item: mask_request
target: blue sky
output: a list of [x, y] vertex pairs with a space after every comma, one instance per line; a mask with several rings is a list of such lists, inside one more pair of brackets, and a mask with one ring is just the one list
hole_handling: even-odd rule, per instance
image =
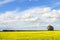
[[[4, 3], [0, 4], [0, 11], [3, 12], [10, 10], [15, 10], [13, 9], [20, 8], [22, 10], [24, 10], [32, 7], [36, 7], [43, 6], [44, 7], [45, 6], [52, 7], [56, 9], [58, 8], [58, 10], [60, 5], [58, 3], [57, 5], [57, 7], [55, 3], [57, 3], [60, 1], [58, 0], [29, 0], [31, 1], [27, 0], [15, 0], [12, 2]], [[1, 1], [2, 2], [5, 0]]]
[[[59, 30], [60, 29], [59, 25], [60, 27], [60, 0], [0, 0], [0, 30], [7, 29], [13, 29], [26, 30], [30, 29], [31, 31], [31, 29], [36, 30], [41, 30], [39, 29], [46, 30], [48, 25], [50, 24], [54, 26], [55, 28], [55, 30]], [[45, 22], [45, 20], [46, 20], [46, 21]]]

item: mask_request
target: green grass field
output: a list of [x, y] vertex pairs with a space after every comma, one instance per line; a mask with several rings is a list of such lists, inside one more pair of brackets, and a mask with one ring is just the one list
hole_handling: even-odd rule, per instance
[[27, 31], [21, 32], [23, 31], [19, 32], [0, 32], [0, 40], [60, 40], [60, 31]]

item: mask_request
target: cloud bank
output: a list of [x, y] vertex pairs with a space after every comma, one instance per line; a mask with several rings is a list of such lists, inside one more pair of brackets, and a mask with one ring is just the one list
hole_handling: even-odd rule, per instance
[[[31, 29], [29, 30], [34, 29], [32, 30], [36, 29], [34, 30], [41, 29], [46, 29], [44, 28], [48, 25], [46, 24], [50, 24], [56, 22], [60, 22], [60, 10], [56, 10], [49, 7], [42, 7], [44, 8], [38, 7], [34, 7], [36, 8], [31, 8], [24, 11], [15, 10], [13, 11], [7, 11], [4, 13], [0, 14], [0, 30], [11, 29], [12, 30], [16, 29], [14, 30], [26, 30]], [[43, 26], [44, 26], [44, 27], [43, 28]]]

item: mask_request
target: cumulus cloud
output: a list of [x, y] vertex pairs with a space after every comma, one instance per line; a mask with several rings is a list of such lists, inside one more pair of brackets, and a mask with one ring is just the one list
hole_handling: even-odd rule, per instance
[[4, 1], [0, 1], [0, 5], [2, 5], [13, 1], [15, 0], [2, 0]]
[[[49, 7], [44, 7], [45, 8], [35, 7], [35, 8], [31, 8], [24, 11], [23, 11], [22, 12], [18, 10], [18, 11], [17, 10], [14, 10], [14, 11], [7, 11], [7, 12], [0, 14], [0, 29], [20, 29], [20, 30], [23, 30], [23, 29], [39, 29], [40, 28], [41, 29], [40, 27], [44, 26], [51, 23], [57, 22], [57, 21], [60, 22], [60, 10], [56, 10]], [[41, 28], [44, 29], [44, 28]], [[44, 23], [45, 23], [45, 24]], [[44, 24], [44, 25], [43, 25]]]

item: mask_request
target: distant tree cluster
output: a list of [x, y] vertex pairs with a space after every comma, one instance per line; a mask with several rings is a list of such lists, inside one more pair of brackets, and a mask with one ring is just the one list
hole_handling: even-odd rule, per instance
[[[8, 31], [7, 32], [19, 31], [38, 31], [36, 30], [3, 30], [4, 32]], [[54, 28], [52, 25], [48, 25], [47, 29], [51, 31], [55, 29]]]

